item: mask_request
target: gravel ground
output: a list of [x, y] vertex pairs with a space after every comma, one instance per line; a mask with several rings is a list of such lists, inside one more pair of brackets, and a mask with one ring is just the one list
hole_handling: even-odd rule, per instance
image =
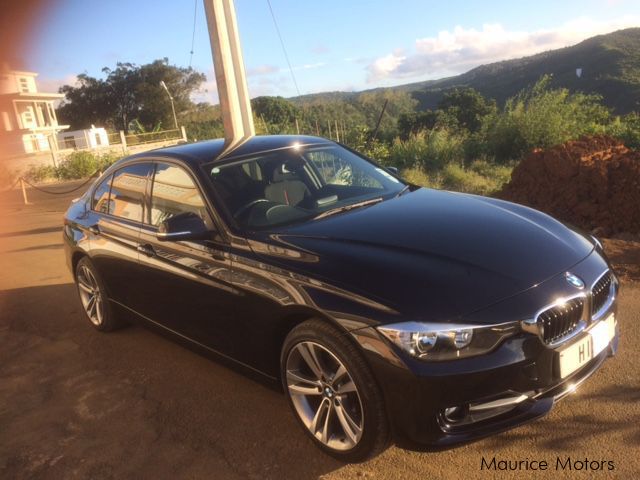
[[[0, 193], [0, 414], [0, 478], [90, 479], [125, 478], [214, 478], [218, 479], [251, 478], [512, 478], [554, 476], [572, 478], [640, 478], [640, 393], [639, 364], [640, 284], [631, 277], [624, 282], [620, 299], [619, 318], [623, 335], [620, 352], [573, 395], [560, 402], [546, 418], [468, 446], [436, 453], [416, 453], [392, 447], [370, 462], [346, 466], [324, 455], [303, 436], [281, 394], [145, 329], [133, 326], [111, 334], [99, 334], [82, 319], [79, 302], [64, 263], [60, 231], [61, 215], [73, 194], [54, 197], [30, 192], [31, 206], [22, 206], [17, 192]], [[546, 472], [500, 472], [481, 470], [481, 460], [546, 460], [550, 465]], [[557, 458], [596, 461], [604, 470], [555, 470]], [[623, 244], [617, 242], [617, 256], [627, 263]]]

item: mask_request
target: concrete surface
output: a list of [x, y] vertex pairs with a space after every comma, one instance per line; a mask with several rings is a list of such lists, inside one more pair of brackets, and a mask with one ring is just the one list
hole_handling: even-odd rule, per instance
[[[463, 447], [438, 453], [415, 453], [392, 447], [378, 457], [364, 464], [344, 465], [328, 457], [315, 448], [298, 427], [281, 394], [138, 326], [107, 334], [98, 333], [81, 317], [80, 306], [62, 255], [60, 226], [63, 211], [74, 194], [56, 197], [30, 192], [32, 206], [22, 206], [17, 191], [0, 195], [0, 445], [0, 478], [77, 479], [139, 478], [143, 479], [328, 478], [519, 478], [556, 476], [570, 478], [640, 478], [640, 383], [638, 368], [640, 360], [640, 283], [624, 283], [620, 301], [619, 319], [623, 334], [619, 355], [611, 360], [575, 394], [560, 402], [548, 417], [498, 436]], [[497, 460], [547, 460], [551, 466], [544, 472], [500, 472], [481, 470], [482, 457], [489, 461], [495, 456]], [[556, 458], [613, 462], [614, 470], [595, 471], [555, 470]]]

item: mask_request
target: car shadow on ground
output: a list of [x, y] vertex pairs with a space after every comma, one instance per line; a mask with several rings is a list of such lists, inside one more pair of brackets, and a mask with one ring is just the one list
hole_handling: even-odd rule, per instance
[[0, 478], [34, 477], [65, 478], [72, 472], [81, 478], [126, 477], [143, 475], [149, 478], [178, 478], [193, 477], [242, 478], [258, 476], [262, 478], [315, 478], [339, 468], [343, 465], [323, 454], [305, 436], [292, 415], [283, 395], [141, 327], [131, 326], [110, 334], [96, 332], [82, 316], [73, 284], [65, 284], [0, 291], [0, 379]]

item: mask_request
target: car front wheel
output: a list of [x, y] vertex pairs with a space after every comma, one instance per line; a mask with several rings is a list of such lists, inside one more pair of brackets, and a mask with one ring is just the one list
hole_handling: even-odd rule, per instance
[[75, 271], [75, 281], [78, 291], [84, 314], [94, 327], [101, 331], [111, 331], [121, 326], [121, 324], [114, 316], [107, 295], [106, 290], [97, 270], [91, 262], [88, 257], [84, 257], [78, 261]]
[[381, 452], [388, 444], [388, 427], [381, 393], [366, 362], [358, 350], [341, 332], [324, 322], [316, 320], [311, 320], [301, 324], [291, 331], [284, 343], [281, 361], [283, 385], [293, 411], [307, 433], [320, 448], [334, 457], [344, 461], [362, 461]]

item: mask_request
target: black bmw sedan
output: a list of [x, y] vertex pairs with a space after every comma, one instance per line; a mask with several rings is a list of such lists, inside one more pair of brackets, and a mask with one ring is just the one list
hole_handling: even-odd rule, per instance
[[619, 284], [597, 240], [530, 208], [491, 198], [420, 188], [347, 148], [322, 138], [302, 136], [257, 136], [229, 152], [221, 140], [184, 145], [133, 155], [114, 164], [67, 210], [63, 226], [66, 254], [87, 319], [100, 331], [110, 331], [131, 320], [139, 320], [225, 362], [282, 385], [291, 408], [306, 434], [324, 451], [345, 461], [358, 461], [380, 452], [391, 441], [410, 448], [443, 448], [499, 432], [546, 414], [557, 401], [594, 373], [617, 348], [616, 298]]

